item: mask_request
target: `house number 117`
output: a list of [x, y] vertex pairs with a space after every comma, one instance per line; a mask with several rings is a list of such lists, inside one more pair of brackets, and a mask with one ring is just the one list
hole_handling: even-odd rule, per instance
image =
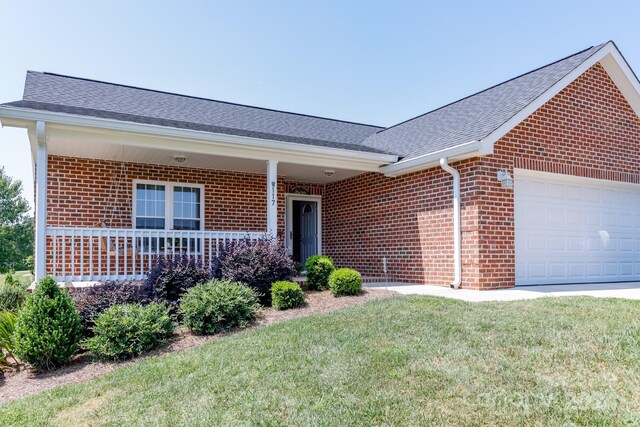
[[276, 202], [275, 191], [276, 182], [272, 181], [271, 184], [271, 204], [274, 205], [275, 205]]

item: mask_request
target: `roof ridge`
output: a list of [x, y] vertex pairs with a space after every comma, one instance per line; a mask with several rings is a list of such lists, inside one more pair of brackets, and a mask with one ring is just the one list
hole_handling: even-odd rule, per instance
[[376, 135], [384, 133], [386, 131], [432, 113], [443, 109], [452, 105], [470, 98], [520, 78], [556, 64], [583, 53], [591, 49], [596, 48], [600, 49], [609, 42], [606, 42], [598, 45], [592, 46], [542, 66], [519, 75], [479, 91], [436, 108], [391, 126], [383, 129], [375, 133]]
[[104, 84], [126, 88], [182, 97], [191, 99], [195, 99], [242, 107], [293, 115], [343, 123], [382, 129], [386, 129], [382, 126], [374, 125], [370, 124], [326, 117], [289, 111], [275, 109], [219, 100], [214, 99], [177, 93], [173, 92], [159, 90], [124, 84], [110, 82], [99, 80], [61, 74], [57, 73], [28, 70], [27, 73], [35, 73], [90, 82]]

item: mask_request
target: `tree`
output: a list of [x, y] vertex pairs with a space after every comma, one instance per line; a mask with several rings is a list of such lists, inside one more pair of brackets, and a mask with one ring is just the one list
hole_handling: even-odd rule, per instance
[[29, 208], [28, 202], [22, 195], [22, 182], [11, 178], [5, 172], [4, 167], [0, 167], [0, 274], [13, 270], [31, 269], [31, 260], [33, 256], [34, 232], [34, 227], [32, 218], [28, 216]]

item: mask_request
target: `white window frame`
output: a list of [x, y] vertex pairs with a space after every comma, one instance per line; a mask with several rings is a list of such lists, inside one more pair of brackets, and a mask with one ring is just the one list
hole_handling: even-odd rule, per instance
[[205, 229], [204, 224], [205, 220], [204, 216], [205, 208], [205, 186], [202, 184], [179, 182], [166, 181], [144, 180], [134, 179], [132, 185], [132, 229], [136, 229], [137, 205], [137, 184], [160, 185], [165, 186], [165, 226], [164, 230], [173, 230], [174, 222], [174, 210], [173, 206], [174, 198], [174, 187], [179, 187], [200, 188], [200, 232]]

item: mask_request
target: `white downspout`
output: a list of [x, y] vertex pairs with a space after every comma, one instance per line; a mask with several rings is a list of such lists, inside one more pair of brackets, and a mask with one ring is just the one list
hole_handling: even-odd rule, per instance
[[461, 281], [461, 273], [462, 269], [461, 260], [461, 234], [460, 211], [460, 175], [459, 171], [452, 167], [447, 162], [447, 158], [440, 158], [440, 166], [453, 177], [453, 216], [454, 248], [454, 279], [450, 286], [455, 289], [459, 288]]

